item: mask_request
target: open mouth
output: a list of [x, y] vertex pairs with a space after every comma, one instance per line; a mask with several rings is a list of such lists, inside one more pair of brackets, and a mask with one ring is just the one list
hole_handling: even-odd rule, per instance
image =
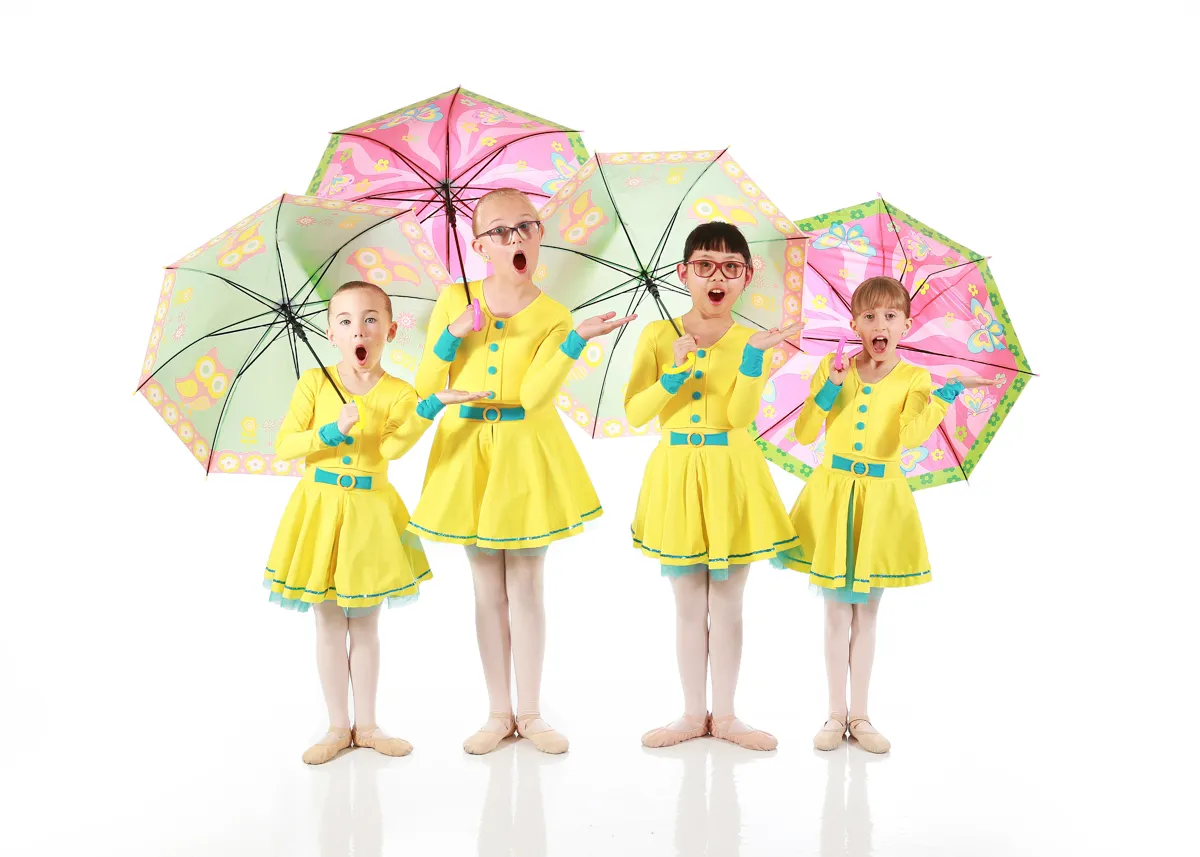
[[358, 362], [361, 364], [365, 363], [368, 355], [368, 352], [365, 346], [360, 345], [355, 348], [355, 356]]
[[517, 251], [513, 257], [513, 265], [518, 272], [523, 273], [526, 269], [528, 263], [525, 254], [521, 251]]
[[874, 354], [883, 354], [887, 351], [889, 340], [887, 336], [876, 336], [871, 341], [871, 349]]
[[726, 293], [724, 289], [720, 288], [713, 288], [708, 291], [708, 297], [711, 303], [718, 305], [725, 299]]

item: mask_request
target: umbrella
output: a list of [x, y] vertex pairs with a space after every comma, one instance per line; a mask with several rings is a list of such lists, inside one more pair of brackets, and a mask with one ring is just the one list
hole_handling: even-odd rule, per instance
[[391, 373], [412, 381], [437, 293], [450, 280], [413, 215], [393, 207], [285, 195], [274, 200], [166, 268], [138, 389], [207, 472], [301, 475], [304, 462], [274, 460], [273, 441], [287, 411], [294, 384], [305, 369], [337, 363], [341, 356], [328, 342], [325, 331], [327, 300], [340, 285], [351, 280], [373, 281], [391, 295], [398, 334], [383, 364]]
[[735, 321], [758, 330], [778, 326], [786, 294], [800, 294], [805, 252], [804, 237], [725, 150], [601, 154], [595, 157], [540, 210], [545, 227], [541, 261], [533, 279], [580, 318], [610, 311], [622, 316], [637, 312], [639, 317], [612, 336], [589, 342], [558, 396], [558, 406], [594, 438], [643, 434], [648, 428], [631, 429], [625, 418], [622, 391], [631, 371], [634, 348], [644, 325], [656, 319], [674, 319], [691, 310], [691, 298], [674, 273], [688, 233], [699, 224], [720, 219], [738, 226], [749, 242], [755, 276], [733, 307]]
[[985, 257], [957, 243], [881, 199], [797, 222], [810, 239], [802, 295], [789, 295], [785, 302], [785, 320], [805, 320], [801, 349], [768, 381], [756, 423], [761, 446], [768, 459], [804, 479], [824, 456], [824, 433], [809, 447], [799, 445], [792, 430], [795, 417], [809, 395], [809, 381], [820, 359], [846, 341], [847, 356], [862, 347], [849, 325], [851, 296], [858, 284], [875, 275], [893, 276], [909, 289], [913, 322], [911, 331], [897, 346], [901, 358], [929, 370], [936, 386], [956, 377], [972, 375], [1003, 380], [999, 388], [970, 388], [951, 405], [944, 420], [925, 444], [903, 451], [901, 466], [914, 490], [968, 479], [1032, 374]]
[[321, 198], [370, 201], [412, 209], [454, 279], [479, 280], [487, 273], [487, 265], [468, 250], [473, 237], [471, 220], [477, 200], [488, 191], [504, 187], [515, 188], [530, 196], [536, 207], [556, 193], [575, 174], [587, 157], [579, 133], [460, 87], [333, 134], [308, 191]]

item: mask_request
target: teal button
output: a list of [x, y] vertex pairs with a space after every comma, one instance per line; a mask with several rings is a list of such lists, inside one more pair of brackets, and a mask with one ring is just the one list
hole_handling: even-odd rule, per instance
[[870, 395], [873, 389], [869, 386], [864, 386], [863, 389], [863, 393], [866, 395]]
[[697, 413], [697, 415], [692, 415], [691, 420], [693, 423], [697, 423], [700, 421], [700, 417]]
[[350, 456], [344, 456], [342, 459], [342, 463], [346, 465], [352, 464], [352, 460]]
[[492, 375], [496, 374], [498, 370], [496, 366], [492, 366], [488, 368], [488, 373]]
[[353, 437], [347, 437], [345, 440], [345, 444], [348, 445], [353, 445], [354, 441]]
[[702, 378], [704, 374], [702, 370], [697, 370], [694, 374], [697, 379]]
[[505, 326], [503, 321], [497, 320], [495, 323], [495, 328], [497, 329], [501, 329]]
[[493, 391], [488, 391], [487, 399], [494, 399], [495, 397], [495, 392]]
[[858, 409], [860, 413], [866, 413], [868, 409], [866, 405], [864, 404], [865, 405], [860, 405]]
[[496, 343], [492, 343], [489, 347], [490, 351], [494, 352], [498, 351], [499, 347], [500, 346]]
[[700, 349], [697, 353], [698, 358], [702, 359], [706, 357], [706, 352], [704, 349]]
[[858, 442], [854, 444], [854, 449], [857, 451], [862, 451], [864, 445], [860, 442]]
[[861, 430], [865, 429], [865, 424], [862, 422], [860, 422], [856, 424], [856, 429]]
[[692, 396], [693, 400], [700, 400], [702, 396], [702, 394], [698, 391], [694, 392], [693, 392]]

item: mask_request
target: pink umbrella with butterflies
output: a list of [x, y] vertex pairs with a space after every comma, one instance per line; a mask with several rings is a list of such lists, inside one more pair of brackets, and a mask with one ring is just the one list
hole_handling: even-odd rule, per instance
[[903, 359], [930, 370], [935, 387], [955, 378], [977, 377], [997, 380], [1000, 386], [971, 388], [958, 398], [932, 436], [920, 446], [904, 450], [900, 464], [914, 490], [965, 480], [971, 475], [1033, 373], [1024, 354], [985, 257], [970, 250], [880, 199], [796, 222], [810, 239], [802, 283], [791, 284], [784, 300], [785, 324], [803, 319], [802, 351], [789, 347], [790, 357], [773, 375], [766, 388], [754, 428], [766, 458], [804, 479], [824, 460], [824, 434], [809, 446], [798, 444], [793, 429], [795, 418], [808, 396], [810, 379], [821, 358], [834, 350], [847, 359], [863, 345], [851, 328], [851, 297], [858, 284], [873, 276], [893, 276], [909, 289], [912, 307], [913, 327], [897, 348]]

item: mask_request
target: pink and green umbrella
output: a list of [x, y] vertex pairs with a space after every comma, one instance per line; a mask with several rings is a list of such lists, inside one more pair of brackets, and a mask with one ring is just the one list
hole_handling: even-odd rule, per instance
[[479, 198], [492, 189], [514, 188], [526, 193], [537, 207], [555, 195], [588, 158], [579, 133], [460, 87], [333, 134], [308, 191], [319, 198], [371, 201], [411, 209], [454, 279], [477, 280], [486, 275], [487, 265], [470, 251], [472, 214]]
[[798, 444], [793, 431], [794, 420], [809, 394], [809, 382], [820, 359], [846, 340], [848, 354], [861, 350], [861, 342], [849, 327], [853, 289], [871, 276], [893, 276], [909, 289], [914, 325], [898, 347], [901, 358], [929, 370], [936, 387], [955, 377], [972, 375], [1003, 380], [1002, 387], [968, 389], [950, 408], [945, 419], [925, 444], [903, 451], [901, 466], [914, 490], [968, 479], [1032, 375], [986, 258], [957, 243], [879, 198], [866, 203], [796, 222], [809, 239], [802, 290], [784, 298], [785, 323], [803, 319], [802, 347], [768, 382], [755, 426], [765, 456], [786, 470], [805, 479], [824, 458], [824, 434], [809, 446]]

